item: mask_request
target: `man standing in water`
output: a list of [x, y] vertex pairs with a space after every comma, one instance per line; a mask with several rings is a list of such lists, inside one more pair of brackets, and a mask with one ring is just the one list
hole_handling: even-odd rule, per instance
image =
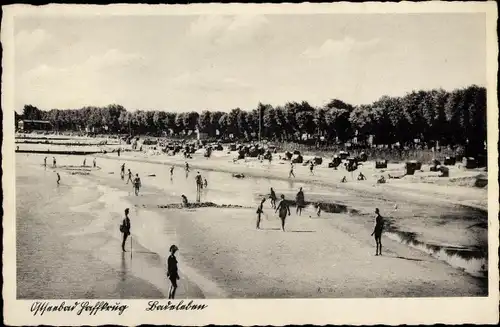
[[137, 173], [136, 176], [134, 179], [133, 184], [136, 197], [137, 195], [138, 197], [140, 186], [141, 188], [141, 181]]
[[122, 181], [124, 179], [125, 171], [125, 163], [123, 163], [121, 167], [121, 171], [120, 173]]
[[291, 178], [292, 175], [295, 179], [294, 169], [294, 166], [293, 161], [290, 165], [289, 179], [290, 178]]
[[57, 185], [60, 185], [60, 179], [61, 181], [60, 175], [61, 174], [57, 173]]
[[168, 298], [170, 299], [174, 299], [175, 298], [175, 294], [177, 287], [177, 282], [180, 278], [178, 274], [177, 260], [175, 256], [175, 254], [178, 249], [177, 245], [172, 245], [169, 250], [170, 251], [170, 255], [167, 260], [167, 276], [169, 279], [171, 283], [170, 289], [169, 290], [169, 294]]
[[257, 219], [256, 228], [259, 229], [260, 229], [261, 216], [263, 213], [263, 205], [266, 200], [266, 198], [263, 198], [260, 203], [260, 204], [257, 209], [256, 214], [257, 212]]
[[271, 186], [270, 191], [270, 195], [271, 205], [273, 209], [276, 209], [276, 203], [277, 197], [275, 192], [273, 188]]
[[281, 220], [282, 230], [284, 233], [285, 229], [285, 220], [288, 214], [289, 217], [290, 215], [290, 209], [287, 202], [286, 201], [284, 196], [282, 193], [281, 198], [281, 200], [276, 209], [275, 212], [279, 211], [279, 216]]
[[301, 215], [302, 211], [302, 210], [305, 206], [305, 199], [302, 187], [300, 187], [299, 191], [296, 195], [296, 206], [297, 206], [296, 210], [296, 214]]
[[382, 251], [381, 253], [382, 248], [381, 237], [383, 231], [384, 223], [383, 217], [380, 215], [379, 210], [378, 208], [375, 209], [376, 217], [376, 222], [374, 230], [371, 235], [371, 236], [375, 235], [376, 247], [376, 256], [381, 255], [382, 255]]
[[124, 217], [121, 227], [120, 225], [120, 230], [123, 234], [122, 247], [122, 251], [125, 252], [126, 252], [125, 248], [125, 244], [126, 240], [130, 234], [131, 225], [130, 222], [129, 215], [128, 217], [129, 212], [129, 208], [126, 208], [125, 211], [125, 219]]

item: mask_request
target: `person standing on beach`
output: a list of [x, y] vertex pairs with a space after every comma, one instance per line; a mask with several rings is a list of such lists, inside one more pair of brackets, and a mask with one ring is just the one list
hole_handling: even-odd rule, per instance
[[296, 206], [297, 206], [296, 210], [296, 214], [297, 214], [300, 216], [302, 212], [302, 210], [305, 206], [305, 201], [304, 194], [301, 186], [299, 190], [299, 191], [296, 195]]
[[276, 209], [275, 212], [278, 212], [279, 210], [279, 216], [281, 220], [282, 230], [284, 233], [285, 229], [285, 222], [287, 215], [290, 216], [290, 209], [288, 204], [285, 199], [284, 195], [282, 193], [281, 198], [281, 200]]
[[121, 151], [119, 147], [117, 151], [118, 157], [120, 157], [120, 151]]
[[313, 173], [314, 168], [314, 164], [311, 160], [310, 167], [309, 166], [310, 170], [310, 174], [313, 175], [314, 175], [314, 171]]
[[128, 178], [126, 184], [128, 184], [129, 180], [133, 185], [133, 181], [132, 177], [133, 175], [130, 169], [128, 169]]
[[137, 173], [136, 176], [134, 179], [133, 184], [136, 197], [137, 196], [138, 196], [141, 185], [141, 181]]
[[172, 166], [170, 169], [170, 176], [172, 179], [173, 175], [173, 174], [175, 166]]
[[180, 278], [178, 273], [177, 260], [175, 256], [175, 254], [178, 249], [177, 245], [172, 245], [169, 250], [170, 252], [170, 256], [168, 257], [167, 264], [167, 276], [169, 279], [171, 283], [170, 289], [169, 290], [169, 294], [168, 298], [171, 299], [175, 299], [175, 294], [177, 287], [177, 282]]
[[53, 157], [53, 166], [55, 169], [56, 165], [56, 159], [57, 158]]
[[120, 173], [122, 181], [124, 179], [125, 171], [125, 163], [123, 163], [121, 167], [121, 171]]
[[44, 166], [46, 169], [47, 165], [47, 157], [45, 157], [44, 160]]
[[294, 169], [294, 166], [293, 161], [290, 165], [289, 179], [290, 178], [291, 178], [292, 175], [295, 179]]
[[83, 163], [83, 167], [87, 166], [86, 165], [86, 158], [84, 158]]
[[263, 213], [263, 205], [266, 200], [266, 198], [263, 198], [260, 203], [257, 209], [256, 214], [257, 212], [257, 217], [256, 228], [259, 229], [260, 229], [261, 216]]
[[61, 181], [60, 175], [61, 174], [57, 173], [57, 185], [60, 185], [60, 179]]
[[371, 235], [371, 236], [375, 236], [376, 246], [376, 256], [381, 255], [382, 255], [382, 249], [381, 236], [383, 231], [384, 223], [383, 217], [381, 216], [378, 208], [375, 209], [376, 217], [376, 222], [374, 230]]
[[96, 158], [94, 158], [93, 161], [93, 167], [96, 168]]
[[206, 177], [204, 180], [204, 188], [207, 188], [208, 184]]
[[273, 188], [271, 186], [270, 191], [270, 195], [271, 205], [273, 209], [276, 209], [276, 203], [277, 197], [275, 192]]
[[126, 208], [125, 211], [125, 218], [124, 218], [121, 226], [120, 227], [120, 231], [121, 231], [123, 235], [122, 244], [122, 251], [125, 252], [126, 252], [125, 247], [125, 243], [127, 239], [130, 234], [131, 226], [130, 220], [128, 215], [129, 213], [129, 208]]
[[189, 173], [190, 169], [189, 170], [189, 165], [186, 161], [185, 166], [186, 173]]

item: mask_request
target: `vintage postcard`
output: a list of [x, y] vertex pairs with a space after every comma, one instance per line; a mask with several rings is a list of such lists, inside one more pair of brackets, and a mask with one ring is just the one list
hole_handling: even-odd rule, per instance
[[4, 6], [2, 23], [3, 195], [3, 292], [5, 325], [136, 325], [140, 324], [199, 325], [377, 324], [496, 323], [499, 315], [498, 200], [497, 6], [495, 2], [367, 3], [319, 4], [88, 5]]

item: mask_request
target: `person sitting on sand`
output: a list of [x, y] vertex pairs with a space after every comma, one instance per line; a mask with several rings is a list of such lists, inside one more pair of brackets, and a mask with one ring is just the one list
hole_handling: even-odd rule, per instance
[[360, 172], [357, 179], [359, 181], [366, 180], [366, 178], [364, 174], [361, 173], [363, 172]]
[[168, 298], [170, 299], [174, 299], [175, 298], [175, 294], [177, 287], [177, 282], [180, 278], [178, 274], [177, 259], [176, 260], [175, 254], [178, 249], [177, 245], [172, 245], [169, 250], [170, 251], [170, 255], [167, 260], [167, 276], [171, 282], [171, 286], [170, 286]]
[[341, 183], [346, 183], [347, 181], [347, 180], [346, 176], [343, 176], [342, 180], [341, 178]]
[[285, 222], [287, 215], [289, 216], [291, 215], [289, 206], [283, 194], [281, 196], [281, 200], [280, 202], [275, 210], [275, 212], [278, 212], [279, 210], [279, 216], [281, 220], [282, 230], [284, 233], [285, 229]]
[[269, 197], [271, 201], [271, 205], [273, 209], [276, 209], [276, 203], [277, 197], [275, 192], [273, 188], [271, 186], [270, 191], [270, 195]]
[[266, 198], [263, 198], [260, 203], [257, 209], [256, 214], [257, 212], [257, 217], [256, 228], [259, 229], [260, 229], [261, 216], [263, 213], [263, 205], [266, 200]]
[[389, 174], [388, 173], [388, 178], [391, 179], [400, 179], [406, 176], [406, 172], [405, 174], [398, 176], [392, 176]]
[[122, 243], [121, 247], [123, 252], [126, 252], [125, 247], [125, 243], [127, 239], [130, 234], [131, 225], [130, 223], [130, 219], [128, 215], [129, 213], [129, 208], [126, 208], [125, 211], [125, 217], [122, 222], [122, 225], [120, 226], [120, 230], [123, 234]]
[[377, 181], [378, 184], [382, 184], [386, 182], [385, 177], [382, 175]]
[[376, 235], [375, 236], [376, 246], [376, 256], [381, 255], [382, 255], [382, 249], [381, 236], [383, 231], [384, 223], [383, 217], [381, 216], [378, 208], [375, 209], [376, 217], [376, 222], [374, 230], [371, 235], [372, 236]]
[[305, 202], [304, 195], [302, 187], [300, 187], [299, 191], [296, 195], [296, 214], [298, 214], [300, 216], [302, 212], [302, 210], [305, 206]]
[[189, 205], [189, 203], [187, 197], [183, 194], [181, 195], [183, 207], [188, 207]]
[[57, 173], [57, 185], [61, 184], [60, 183], [61, 178], [59, 173]]
[[133, 184], [136, 197], [137, 196], [138, 196], [141, 185], [141, 181], [137, 173], [136, 176], [134, 179]]

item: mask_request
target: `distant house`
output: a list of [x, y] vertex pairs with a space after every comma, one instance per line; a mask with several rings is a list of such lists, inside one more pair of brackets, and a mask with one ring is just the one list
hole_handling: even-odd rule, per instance
[[44, 131], [48, 131], [52, 130], [52, 125], [49, 121], [37, 120], [20, 120], [18, 123], [18, 128], [19, 130], [24, 132], [33, 131], [40, 131], [38, 130]]

